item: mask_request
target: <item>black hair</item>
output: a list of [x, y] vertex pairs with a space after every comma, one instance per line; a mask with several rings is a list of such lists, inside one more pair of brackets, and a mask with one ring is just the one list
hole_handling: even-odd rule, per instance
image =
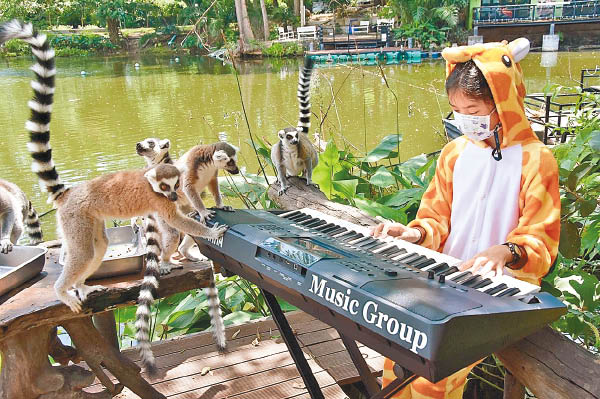
[[491, 90], [483, 74], [472, 59], [463, 63], [457, 63], [454, 69], [448, 77], [445, 84], [446, 92], [449, 93], [457, 89], [461, 90], [466, 96], [477, 99], [481, 99], [485, 101], [494, 102]]

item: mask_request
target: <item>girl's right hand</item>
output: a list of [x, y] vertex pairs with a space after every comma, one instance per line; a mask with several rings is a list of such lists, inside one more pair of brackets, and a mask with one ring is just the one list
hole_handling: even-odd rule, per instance
[[397, 238], [413, 243], [417, 242], [421, 237], [421, 232], [417, 229], [408, 227], [400, 223], [389, 223], [381, 223], [376, 226], [371, 228], [371, 234], [376, 238], [385, 238], [389, 236]]

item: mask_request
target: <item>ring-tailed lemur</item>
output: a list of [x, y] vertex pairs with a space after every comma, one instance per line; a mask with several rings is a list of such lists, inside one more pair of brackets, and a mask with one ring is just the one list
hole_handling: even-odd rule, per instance
[[[164, 264], [169, 265], [169, 259], [176, 249], [180, 239], [180, 233], [163, 222], [162, 224], [160, 218], [148, 220], [146, 231], [151, 232], [158, 230], [160, 237], [155, 237], [159, 234], [154, 233], [152, 238], [153, 250], [158, 246], [154, 243], [162, 242], [162, 246], [159, 251], [161, 258], [159, 271], [162, 275], [166, 272]], [[213, 272], [213, 277], [205, 291], [208, 299], [208, 311], [213, 329], [214, 338], [219, 350], [224, 350], [226, 346], [225, 330], [220, 307], [220, 302], [214, 276], [214, 269]], [[148, 138], [140, 142], [136, 143], [136, 152], [145, 159], [148, 166], [153, 166], [159, 163], [171, 163], [173, 162], [169, 154], [170, 142], [168, 139], [161, 140], [157, 138]], [[185, 235], [180, 248], [185, 245], [185, 239], [190, 240], [193, 246], [194, 242], [190, 235]], [[146, 313], [144, 308], [141, 313]], [[150, 242], [150, 236], [147, 241]]]
[[24, 193], [17, 185], [0, 178], [0, 252], [5, 254], [12, 251], [13, 244], [16, 244], [25, 228], [34, 246], [43, 241], [42, 232], [37, 214], [32, 205]]
[[[28, 104], [31, 110], [31, 118], [26, 123], [26, 128], [29, 132], [29, 142], [27, 146], [33, 159], [33, 170], [40, 179], [41, 186], [49, 193], [49, 199], [57, 208], [57, 219], [66, 249], [65, 265], [54, 286], [57, 297], [74, 312], [79, 312], [83, 302], [91, 292], [105, 288], [101, 286], [87, 286], [83, 283], [100, 266], [108, 245], [105, 229], [105, 220], [110, 218], [125, 219], [137, 216], [158, 215], [170, 225], [188, 234], [216, 239], [224, 234], [227, 226], [216, 226], [210, 228], [182, 214], [176, 203], [178, 198], [177, 191], [181, 174], [178, 168], [172, 165], [161, 164], [149, 169], [123, 171], [104, 175], [67, 189], [61, 181], [53, 163], [49, 128], [53, 99], [55, 74], [54, 51], [50, 48], [45, 35], [37, 33], [31, 25], [14, 20], [0, 25], [0, 45], [10, 39], [20, 39], [30, 44], [36, 62], [32, 68], [37, 78], [32, 83], [34, 97]], [[151, 372], [153, 364], [144, 364]]]
[[299, 120], [296, 128], [290, 127], [285, 128], [278, 131], [279, 141], [271, 148], [271, 159], [276, 168], [280, 185], [279, 195], [285, 193], [289, 187], [288, 176], [298, 176], [301, 172], [306, 179], [307, 185], [313, 185], [312, 178], [312, 171], [318, 162], [318, 154], [312, 143], [308, 138], [308, 133], [310, 126], [310, 84], [314, 61], [309, 57], [305, 57], [304, 64], [300, 69], [297, 95], [299, 103]]

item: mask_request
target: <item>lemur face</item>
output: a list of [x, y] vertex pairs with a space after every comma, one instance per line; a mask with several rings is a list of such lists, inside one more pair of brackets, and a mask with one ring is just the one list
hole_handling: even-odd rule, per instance
[[285, 144], [293, 145], [297, 145], [299, 140], [299, 135], [302, 130], [299, 128], [290, 127], [283, 129], [278, 132], [278, 135], [281, 141]]
[[223, 142], [218, 144], [216, 150], [213, 155], [213, 161], [219, 169], [223, 169], [232, 174], [239, 174], [239, 169], [237, 165], [237, 156], [238, 148], [228, 143]]
[[161, 140], [157, 138], [148, 138], [140, 142], [136, 143], [136, 151], [138, 155], [142, 156], [146, 159], [157, 162], [161, 160], [166, 154], [170, 148], [170, 141], [167, 139]]
[[177, 192], [179, 185], [180, 171], [175, 166], [167, 164], [160, 164], [148, 170], [144, 175], [151, 185], [154, 191], [165, 196], [172, 201], [177, 201], [178, 197]]

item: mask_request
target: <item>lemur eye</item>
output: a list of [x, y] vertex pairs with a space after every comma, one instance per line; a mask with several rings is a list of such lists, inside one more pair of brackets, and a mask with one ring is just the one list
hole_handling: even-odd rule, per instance
[[289, 141], [290, 140], [294, 137], [293, 136], [288, 134], [286, 137]]
[[149, 144], [149, 148], [154, 148], [155, 144], [154, 142], [150, 142]]
[[174, 187], [175, 190], [178, 190], [179, 186], [179, 182], [177, 182]]
[[169, 187], [166, 183], [161, 183], [159, 186], [159, 187], [162, 191], [166, 191], [170, 188]]

